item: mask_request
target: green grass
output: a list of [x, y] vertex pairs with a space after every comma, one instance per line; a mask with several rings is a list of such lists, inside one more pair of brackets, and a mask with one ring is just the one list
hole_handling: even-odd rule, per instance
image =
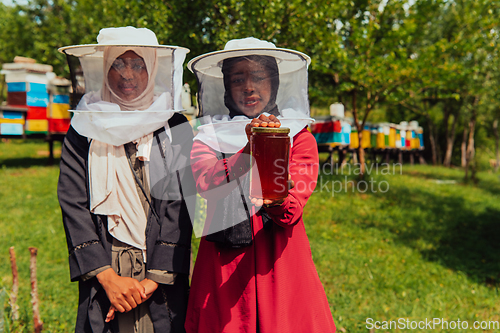
[[[499, 176], [481, 172], [479, 183], [475, 186], [461, 184], [464, 171], [426, 166], [405, 167], [402, 174], [390, 175], [373, 174], [366, 181], [388, 182], [389, 189], [386, 193], [353, 192], [351, 187], [338, 193], [317, 188], [318, 192], [310, 199], [304, 218], [317, 268], [324, 285], [336, 324], [351, 332], [366, 331], [366, 318], [382, 321], [403, 318], [417, 321], [435, 318], [444, 318], [449, 321], [468, 320], [470, 325], [476, 320], [499, 320], [498, 288], [500, 281], [500, 263], [498, 259], [500, 252], [500, 185]], [[328, 172], [320, 176], [324, 182], [341, 181], [345, 183], [345, 175], [328, 176]], [[438, 183], [439, 180], [457, 181], [455, 184]], [[348, 175], [348, 181], [356, 178]]]
[[[367, 318], [382, 321], [402, 318], [417, 321], [441, 317], [449, 321], [466, 320], [471, 325], [476, 320], [499, 320], [500, 252], [500, 176], [485, 171], [478, 173], [478, 184], [463, 184], [463, 170], [424, 166], [405, 166], [401, 174], [374, 174], [366, 179], [376, 186], [383, 181], [385, 193], [360, 193], [351, 189], [358, 183], [350, 183], [345, 192], [345, 181], [356, 181], [355, 175], [336, 175], [322, 174], [317, 189], [306, 206], [304, 218], [316, 267], [324, 286], [337, 327], [349, 332], [369, 332], [365, 327]], [[32, 325], [29, 286], [29, 246], [38, 247], [38, 275], [41, 317], [44, 323], [45, 332], [69, 332], [73, 330], [77, 304], [77, 284], [69, 282], [66, 244], [56, 194], [58, 166], [47, 166], [47, 144], [40, 141], [0, 143], [0, 246], [0, 289], [10, 290], [12, 281], [8, 252], [9, 246], [15, 246], [21, 282], [19, 296], [20, 320], [13, 323], [9, 320], [10, 308], [5, 301], [5, 332], [32, 332]], [[333, 180], [342, 182], [342, 191], [334, 193], [331, 187]], [[441, 332], [466, 332], [474, 330], [439, 330]], [[379, 332], [422, 331], [394, 329]], [[194, 239], [193, 243], [195, 252], [199, 241]], [[335, 189], [339, 190], [341, 185], [337, 181]]]
[[[11, 289], [12, 279], [8, 250], [11, 245], [15, 247], [20, 282], [18, 299], [20, 320], [12, 324], [9, 320], [5, 320], [6, 331], [23, 332], [32, 332], [32, 314], [30, 300], [29, 246], [38, 247], [37, 272], [41, 315], [45, 332], [69, 332], [74, 330], [77, 300], [77, 285], [70, 283], [64, 232], [56, 192], [57, 180], [59, 171], [57, 159], [54, 166], [48, 166], [48, 144], [41, 141], [13, 141], [0, 143], [0, 230], [0, 288]], [[61, 145], [56, 145], [56, 157]], [[10, 316], [10, 307], [4, 314]]]

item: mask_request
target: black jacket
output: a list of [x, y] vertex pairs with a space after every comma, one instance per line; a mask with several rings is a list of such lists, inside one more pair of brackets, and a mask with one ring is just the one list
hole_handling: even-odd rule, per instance
[[[168, 138], [163, 128], [155, 132], [151, 154], [151, 162], [164, 164], [150, 167], [158, 172], [153, 176], [158, 180], [152, 185], [151, 207], [146, 226], [147, 270], [161, 270], [178, 274], [174, 285], [160, 285], [148, 302], [154, 327], [156, 332], [183, 332], [188, 290], [188, 278], [190, 262], [192, 225], [189, 214], [194, 212], [196, 190], [189, 162], [193, 136], [191, 127], [184, 116], [176, 114], [168, 121], [171, 131], [172, 143]], [[75, 332], [117, 332], [117, 329], [103, 322], [110, 304], [103, 289], [95, 277], [85, 281], [80, 277], [100, 267], [111, 265], [111, 253], [112, 237], [107, 230], [107, 217], [90, 213], [88, 165], [89, 140], [70, 127], [62, 146], [58, 192], [69, 253], [70, 274], [72, 281], [79, 281], [79, 303], [76, 327]], [[161, 154], [161, 159], [152, 157]]]

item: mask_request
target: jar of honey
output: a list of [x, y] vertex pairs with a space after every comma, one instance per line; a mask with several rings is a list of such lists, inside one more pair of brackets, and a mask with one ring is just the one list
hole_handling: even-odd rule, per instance
[[289, 155], [290, 145], [289, 128], [253, 127], [250, 139], [250, 150], [252, 158], [250, 185], [250, 196], [257, 198], [276, 200], [285, 199], [288, 195], [288, 177]]

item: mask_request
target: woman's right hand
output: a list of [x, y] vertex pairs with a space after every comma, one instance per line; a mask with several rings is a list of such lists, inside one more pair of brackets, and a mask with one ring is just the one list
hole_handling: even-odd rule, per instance
[[112, 268], [110, 268], [96, 275], [99, 282], [104, 289], [113, 307], [120, 312], [126, 312], [136, 307], [144, 301], [142, 300], [147, 298], [144, 287], [135, 279], [127, 277], [122, 277], [116, 274]]
[[[158, 287], [158, 283], [152, 280], [146, 278], [139, 283], [145, 288], [144, 292], [146, 296], [147, 297], [142, 299], [142, 302], [144, 302], [151, 297]], [[105, 322], [109, 322], [115, 318], [115, 313], [117, 310], [112, 304], [106, 316]]]
[[277, 128], [281, 126], [281, 124], [279, 120], [276, 116], [272, 115], [268, 117], [263, 114], [262, 114], [258, 117], [253, 119], [250, 123], [246, 125], [245, 130], [248, 140], [250, 140], [251, 133], [251, 129], [254, 127], [272, 127]]

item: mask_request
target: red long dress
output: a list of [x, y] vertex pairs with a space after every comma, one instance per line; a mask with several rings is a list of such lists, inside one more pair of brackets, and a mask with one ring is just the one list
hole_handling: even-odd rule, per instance
[[[281, 206], [266, 208], [267, 212], [274, 222], [271, 229], [263, 229], [261, 214], [255, 215], [256, 207], [251, 207], [253, 236], [252, 245], [238, 249], [221, 249], [214, 242], [206, 241], [205, 236], [201, 240], [193, 275], [185, 327], [187, 332], [268, 333], [326, 333], [335, 332], [335, 327], [326, 296], [313, 262], [309, 244], [302, 218], [303, 208], [315, 187], [318, 174], [318, 155], [316, 141], [308, 130], [304, 129], [293, 138], [293, 146], [290, 153], [290, 172], [295, 185]], [[243, 175], [249, 168], [248, 156], [238, 153], [225, 160], [217, 160], [215, 151], [199, 141], [195, 141], [191, 152], [192, 168], [197, 187], [202, 196], [204, 192], [226, 182], [226, 171], [237, 176]], [[208, 199], [207, 223], [210, 223], [218, 198], [213, 198], [213, 191]], [[219, 193], [222, 197], [228, 193]]]

